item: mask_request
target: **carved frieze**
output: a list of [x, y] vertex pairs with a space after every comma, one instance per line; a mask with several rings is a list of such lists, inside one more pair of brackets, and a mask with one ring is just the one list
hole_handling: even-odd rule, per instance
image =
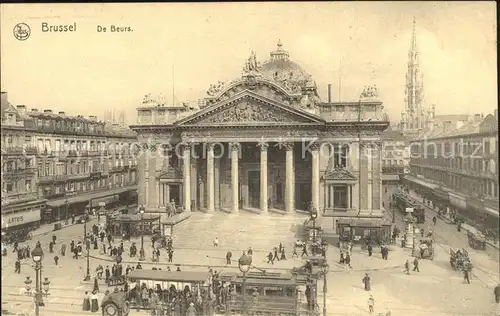
[[199, 123], [233, 123], [264, 122], [287, 123], [308, 122], [309, 120], [276, 107], [269, 105], [260, 104], [245, 100], [233, 105], [228, 108], [216, 113], [211, 116], [199, 121]]

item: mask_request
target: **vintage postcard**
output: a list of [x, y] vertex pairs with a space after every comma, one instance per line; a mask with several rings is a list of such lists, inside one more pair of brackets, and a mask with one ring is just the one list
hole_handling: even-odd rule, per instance
[[53, 315], [156, 316], [234, 315], [303, 316], [321, 315], [500, 316], [497, 49], [496, 7], [494, 2], [369, 2], [315, 2], [0, 4], [1, 98], [1, 175], [2, 315]]

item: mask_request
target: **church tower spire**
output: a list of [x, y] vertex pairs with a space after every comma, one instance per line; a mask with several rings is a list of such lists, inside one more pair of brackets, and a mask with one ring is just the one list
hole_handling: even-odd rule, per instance
[[416, 28], [416, 21], [414, 17], [413, 22], [413, 27], [410, 48], [408, 53], [408, 57], [405, 90], [405, 110], [406, 114], [405, 117], [406, 121], [402, 122], [405, 129], [418, 129], [425, 128], [426, 124], [426, 116], [422, 114], [425, 112], [423, 108], [423, 75], [420, 70], [419, 59], [419, 53], [417, 45]]

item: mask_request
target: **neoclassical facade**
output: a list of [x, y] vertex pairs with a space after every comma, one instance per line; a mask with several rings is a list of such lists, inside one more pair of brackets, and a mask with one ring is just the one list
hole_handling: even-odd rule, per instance
[[382, 214], [381, 145], [380, 133], [387, 128], [389, 122], [375, 88], [366, 87], [358, 102], [322, 102], [319, 97], [316, 84], [298, 64], [290, 60], [288, 52], [278, 42], [278, 48], [270, 54], [270, 60], [262, 64], [258, 63], [254, 53], [246, 62], [242, 76], [227, 84], [220, 82], [209, 89], [207, 97], [196, 106], [167, 106], [146, 96], [142, 106], [138, 108], [138, 124], [130, 127], [138, 133], [138, 140], [143, 150], [139, 158], [139, 203], [151, 211], [164, 208], [168, 202], [173, 200], [189, 211], [213, 212], [217, 211], [238, 212], [246, 210], [257, 213], [278, 212], [290, 213], [299, 210], [307, 210], [310, 203], [324, 215], [344, 217]]

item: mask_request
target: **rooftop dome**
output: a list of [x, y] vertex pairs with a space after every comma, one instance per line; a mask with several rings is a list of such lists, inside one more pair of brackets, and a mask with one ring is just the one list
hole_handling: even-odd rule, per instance
[[311, 80], [311, 76], [298, 64], [290, 60], [288, 51], [284, 50], [281, 42], [279, 39], [276, 50], [270, 53], [271, 59], [262, 64], [260, 71], [265, 78], [276, 81], [282, 81], [286, 80], [290, 86], [297, 85], [304, 88]]

